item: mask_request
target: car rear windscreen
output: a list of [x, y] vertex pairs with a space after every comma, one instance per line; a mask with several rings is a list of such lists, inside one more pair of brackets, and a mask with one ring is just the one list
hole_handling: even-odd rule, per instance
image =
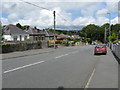
[[105, 48], [105, 46], [97, 46], [94, 48]]

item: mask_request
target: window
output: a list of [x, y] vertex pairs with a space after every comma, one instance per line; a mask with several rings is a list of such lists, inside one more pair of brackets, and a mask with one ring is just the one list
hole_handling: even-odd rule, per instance
[[27, 36], [24, 36], [24, 40], [28, 39], [27, 38]]
[[13, 38], [14, 41], [17, 41], [17, 38], [19, 37], [15, 36]]

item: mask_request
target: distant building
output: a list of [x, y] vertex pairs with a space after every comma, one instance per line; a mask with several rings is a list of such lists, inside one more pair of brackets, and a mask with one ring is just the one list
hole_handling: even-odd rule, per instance
[[29, 39], [29, 34], [21, 29], [15, 26], [15, 25], [10, 24], [3, 27], [4, 34], [3, 35], [4, 41], [26, 41], [24, 40]]

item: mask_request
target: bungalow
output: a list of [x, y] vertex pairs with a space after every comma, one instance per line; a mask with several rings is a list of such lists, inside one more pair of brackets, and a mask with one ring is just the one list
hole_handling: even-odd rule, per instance
[[23, 30], [14, 25], [10, 24], [3, 27], [4, 34], [3, 35], [4, 41], [26, 41], [24, 40], [29, 39], [29, 34]]
[[28, 34], [29, 32], [30, 39], [33, 41], [44, 41], [45, 39], [45, 35], [43, 31], [36, 28], [29, 27], [27, 30], [25, 30]]

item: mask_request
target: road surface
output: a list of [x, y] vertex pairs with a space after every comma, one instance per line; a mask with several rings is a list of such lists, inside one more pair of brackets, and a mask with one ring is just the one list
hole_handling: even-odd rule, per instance
[[93, 50], [94, 46], [76, 46], [74, 47], [66, 47], [58, 49], [57, 49], [53, 52], [36, 55], [22, 57], [10, 59], [3, 60], [2, 64], [3, 76], [2, 80], [3, 84], [2, 83], [3, 88], [57, 88], [63, 86], [61, 87], [68, 88], [118, 88], [118, 64], [114, 57], [108, 48], [108, 54], [106, 55], [96, 55], [96, 57], [93, 53]]

